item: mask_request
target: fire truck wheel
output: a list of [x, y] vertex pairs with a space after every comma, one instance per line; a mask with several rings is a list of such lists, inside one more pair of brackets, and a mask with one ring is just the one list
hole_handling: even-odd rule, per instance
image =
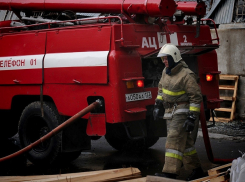
[[[41, 102], [33, 102], [26, 107], [23, 111], [19, 123], [19, 131], [20, 143], [23, 148], [36, 141], [48, 133], [59, 125], [62, 121], [62, 120], [54, 104], [49, 102], [43, 102], [43, 111], [44, 117], [42, 117], [41, 108]], [[27, 153], [27, 158], [35, 164], [40, 165], [48, 165], [54, 162], [58, 155], [61, 147], [62, 138], [62, 134], [60, 131], [59, 133], [35, 147]]]
[[74, 151], [76, 152], [71, 152], [63, 153], [60, 155], [59, 156], [57, 159], [57, 164], [60, 160], [62, 164], [65, 163], [69, 163], [75, 160], [80, 156], [82, 151]]
[[159, 139], [159, 137], [146, 137], [142, 139], [137, 140], [123, 139], [117, 139], [110, 137], [106, 136], [106, 139], [109, 144], [114, 148], [117, 150], [122, 151], [122, 150], [133, 151], [139, 151], [147, 149], [154, 145]]
[[147, 149], [154, 145], [159, 139], [159, 137], [147, 137], [140, 139], [135, 140], [128, 138], [125, 129], [122, 125], [112, 126], [114, 125], [108, 125], [107, 133], [106, 133], [105, 137], [107, 141], [111, 146], [117, 150], [122, 151], [120, 150], [134, 151], [138, 151]]
[[149, 148], [155, 144], [156, 144], [159, 139], [159, 137], [146, 137], [147, 147], [148, 148]]

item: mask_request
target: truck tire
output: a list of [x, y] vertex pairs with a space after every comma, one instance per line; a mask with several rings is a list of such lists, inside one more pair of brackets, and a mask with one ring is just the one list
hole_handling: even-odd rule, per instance
[[[41, 110], [41, 102], [33, 102], [26, 107], [23, 111], [19, 123], [19, 136], [22, 149], [23, 148], [36, 141], [40, 138], [48, 133], [59, 125], [62, 121], [62, 120], [54, 104], [49, 102], [43, 102], [43, 109], [44, 117], [42, 117]], [[60, 152], [62, 140], [62, 134], [60, 131], [59, 133], [35, 147], [30, 150], [27, 154], [27, 158], [33, 163], [37, 165], [48, 165], [53, 163], [58, 156]]]
[[18, 129], [18, 122], [19, 120], [16, 113], [14, 115], [9, 109], [8, 111], [2, 110], [0, 110], [0, 117], [1, 115], [0, 122], [0, 140], [5, 140], [12, 137], [17, 133]]
[[80, 156], [82, 151], [76, 151], [72, 152], [69, 152], [63, 153], [60, 155], [59, 155], [57, 159], [58, 161], [59, 162], [63, 164], [65, 163], [69, 163], [75, 160]]
[[128, 151], [138, 151], [147, 149], [154, 145], [159, 139], [159, 137], [145, 137], [140, 139], [134, 140], [129, 138], [126, 133], [125, 129], [122, 125], [118, 125], [115, 127], [116, 126], [112, 126], [108, 127], [105, 137], [108, 143], [115, 149], [121, 151], [125, 150]]

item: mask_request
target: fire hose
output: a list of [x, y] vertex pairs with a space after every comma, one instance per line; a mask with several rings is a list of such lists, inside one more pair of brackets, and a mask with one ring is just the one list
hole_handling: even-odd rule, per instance
[[235, 159], [220, 159], [214, 158], [214, 157], [211, 145], [210, 140], [208, 133], [206, 120], [205, 116], [204, 107], [202, 103], [201, 108], [200, 118], [203, 135], [203, 138], [206, 150], [207, 155], [209, 160], [213, 163], [229, 163], [233, 161]]
[[42, 137], [38, 140], [34, 142], [22, 149], [14, 153], [9, 155], [2, 158], [0, 158], [0, 162], [6, 161], [7, 160], [18, 156], [24, 153], [29, 151], [34, 147], [38, 145], [48, 139], [52, 137], [62, 130], [67, 127], [75, 121], [80, 118], [86, 114], [90, 112], [97, 107], [98, 107], [102, 105], [102, 103], [100, 100], [96, 100], [96, 102], [94, 102], [76, 114], [57, 127], [55, 128], [47, 134], [46, 135]]
[[[46, 140], [50, 138], [71, 124], [75, 121], [83, 116], [89, 112], [90, 112], [95, 108], [101, 105], [101, 101], [100, 100], [96, 100], [98, 101], [94, 102], [73, 116], [57, 127], [41, 138], [35, 142], [16, 152], [5, 157], [1, 158], [0, 157], [0, 162], [6, 161], [7, 160], [18, 156], [30, 150], [34, 147], [38, 145]], [[203, 136], [205, 146], [208, 158], [211, 162], [216, 163], [228, 163], [235, 159], [220, 159], [214, 158], [214, 157], [211, 146], [210, 139], [208, 133], [206, 121], [203, 104], [202, 103], [200, 117]]]

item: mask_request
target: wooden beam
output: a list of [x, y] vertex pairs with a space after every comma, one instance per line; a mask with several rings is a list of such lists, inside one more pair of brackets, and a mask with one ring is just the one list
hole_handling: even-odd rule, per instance
[[226, 180], [225, 176], [223, 175], [212, 179], [210, 179], [210, 182], [222, 182]]
[[219, 108], [215, 109], [215, 111], [219, 111], [228, 112], [232, 112], [232, 109], [230, 108]]
[[216, 117], [214, 117], [215, 121], [218, 122], [230, 122], [231, 121], [230, 118]]
[[83, 175], [97, 174], [106, 172], [116, 170], [114, 169], [109, 169], [111, 170], [106, 170], [92, 171], [88, 172], [72, 173], [66, 174], [50, 175], [39, 175], [31, 176], [33, 175], [29, 176], [0, 176], [0, 181], [9, 182], [25, 181], [38, 180], [46, 178], [58, 178], [63, 177], [68, 175], [72, 177], [75, 177]]
[[227, 172], [224, 172], [214, 175], [201, 178], [190, 181], [191, 182], [204, 182], [202, 181], [213, 179], [217, 177], [225, 174]]
[[185, 182], [181, 180], [178, 180], [167, 178], [155, 176], [147, 176], [146, 178], [146, 182]]
[[220, 75], [219, 78], [220, 76], [220, 80], [235, 80], [239, 78], [239, 76], [235, 75]]
[[146, 177], [142, 178], [140, 178], [128, 180], [124, 180], [123, 182], [146, 182]]
[[235, 86], [231, 85], [219, 85], [219, 89], [222, 90], [234, 90], [235, 88]]
[[209, 170], [208, 171], [208, 175], [210, 176], [215, 175], [221, 172], [222, 169], [225, 169], [231, 166], [233, 164], [231, 163], [224, 165], [216, 167], [217, 168], [213, 168]]
[[[91, 172], [81, 173], [77, 173], [58, 175], [43, 175], [32, 177], [34, 176], [25, 176], [25, 179], [17, 177], [10, 177], [8, 178], [12, 178], [7, 181], [21, 182], [19, 181], [34, 182], [41, 182], [39, 181], [46, 182], [53, 182], [51, 181], [60, 182], [81, 182], [81, 181], [85, 182], [106, 181], [117, 181], [130, 179], [139, 178], [141, 177], [141, 172], [136, 168], [123, 168], [121, 169], [105, 170], [98, 172], [95, 171]], [[2, 178], [0, 178], [1, 182]]]
[[233, 101], [235, 99], [233, 97], [221, 96], [220, 95], [220, 99], [227, 101]]
[[[234, 100], [232, 103], [232, 111], [230, 117], [231, 121], [232, 120], [236, 117], [235, 116], [236, 105]], [[237, 96], [238, 82], [239, 76], [235, 81], [235, 86], [234, 84], [235, 89], [234, 90], [233, 97], [236, 98]]]

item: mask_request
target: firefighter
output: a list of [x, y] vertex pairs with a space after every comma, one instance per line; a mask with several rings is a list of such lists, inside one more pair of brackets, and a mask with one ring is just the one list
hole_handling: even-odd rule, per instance
[[187, 179], [189, 181], [203, 176], [203, 171], [200, 164], [194, 144], [195, 142], [193, 136], [197, 134], [197, 128], [194, 133], [191, 133], [198, 124], [199, 120], [200, 107], [202, 100], [202, 95], [199, 87], [197, 83], [195, 74], [190, 70], [182, 58], [178, 49], [175, 45], [169, 44], [165, 44], [161, 49], [157, 57], [160, 57], [165, 65], [158, 87], [158, 93], [153, 113], [155, 119], [158, 117], [159, 109], [163, 105], [165, 112], [163, 119], [168, 120], [169, 128], [165, 148], [166, 149], [165, 156], [165, 162], [162, 173], [157, 173], [154, 175], [169, 178], [175, 178], [179, 175], [181, 166], [183, 164], [186, 170], [193, 170], [191, 174]]

